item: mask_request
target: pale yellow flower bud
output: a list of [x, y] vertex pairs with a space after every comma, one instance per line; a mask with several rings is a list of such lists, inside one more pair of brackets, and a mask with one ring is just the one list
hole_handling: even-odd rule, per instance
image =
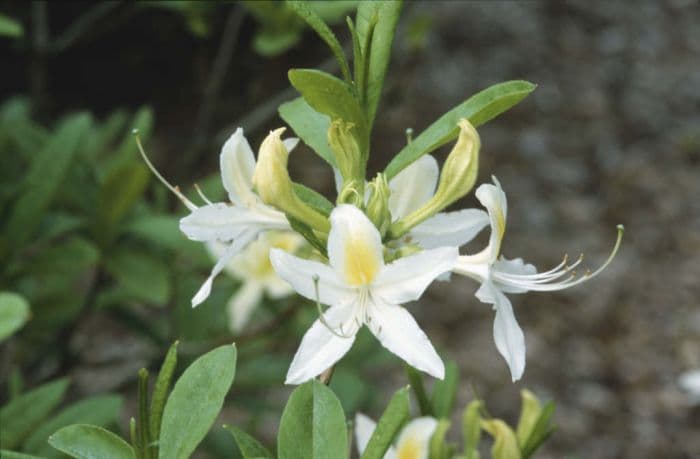
[[389, 200], [390, 190], [385, 175], [380, 173], [375, 178], [369, 185], [371, 192], [369, 200], [366, 207], [366, 214], [379, 231], [383, 238], [391, 223], [392, 218], [389, 206]]
[[328, 131], [328, 142], [334, 154], [337, 166], [345, 182], [352, 180], [364, 181], [363, 172], [362, 157], [359, 145], [355, 136], [355, 125], [336, 118], [331, 124]]
[[280, 128], [270, 132], [261, 145], [253, 177], [253, 185], [257, 193], [266, 204], [273, 206], [288, 215], [322, 232], [328, 232], [330, 225], [327, 218], [302, 201], [294, 191], [293, 184], [288, 174], [287, 165], [289, 153], [280, 137], [286, 128]]

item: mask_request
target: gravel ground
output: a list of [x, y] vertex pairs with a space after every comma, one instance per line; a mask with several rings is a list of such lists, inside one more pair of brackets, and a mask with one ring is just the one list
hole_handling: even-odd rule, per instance
[[[558, 429], [539, 458], [700, 458], [700, 412], [676, 384], [680, 372], [700, 366], [700, 129], [700, 8], [692, 1], [642, 2], [450, 2], [411, 3], [402, 23], [387, 101], [375, 132], [385, 132], [374, 151], [396, 151], [403, 142], [403, 130], [411, 125], [417, 132], [466, 96], [498, 81], [522, 78], [539, 84], [538, 90], [518, 107], [480, 129], [482, 140], [480, 182], [496, 174], [509, 197], [509, 225], [504, 245], [505, 256], [522, 257], [543, 269], [558, 263], [563, 254], [584, 252], [589, 266], [596, 267], [612, 247], [618, 222], [627, 228], [622, 248], [613, 264], [599, 278], [569, 291], [512, 296], [515, 312], [526, 334], [528, 365], [523, 380], [513, 386], [492, 341], [492, 311], [473, 297], [476, 285], [464, 279], [432, 289], [429, 299], [416, 312], [431, 337], [457, 360], [464, 376], [474, 383], [494, 414], [516, 420], [519, 388], [528, 387], [542, 397], [556, 400]], [[405, 39], [424, 22], [432, 24], [422, 46]], [[473, 396], [465, 383], [459, 395], [462, 405]]]

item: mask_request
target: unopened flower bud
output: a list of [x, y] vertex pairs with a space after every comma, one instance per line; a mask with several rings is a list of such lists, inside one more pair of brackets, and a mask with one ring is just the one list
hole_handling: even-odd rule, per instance
[[337, 119], [332, 122], [328, 131], [328, 142], [334, 154], [337, 166], [345, 182], [352, 180], [364, 180], [362, 162], [362, 157], [359, 145], [355, 136], [355, 128], [353, 124]]
[[281, 139], [282, 134], [286, 128], [280, 128], [269, 133], [261, 145], [253, 177], [253, 185], [257, 193], [266, 204], [273, 206], [288, 215], [307, 224], [317, 230], [327, 232], [330, 227], [328, 219], [301, 200], [294, 191], [292, 182], [288, 174], [287, 165], [289, 153]]
[[493, 459], [521, 459], [522, 455], [514, 432], [506, 423], [499, 419], [494, 419], [490, 420], [481, 420], [481, 427], [490, 434], [495, 439], [491, 450], [491, 455]]
[[457, 141], [444, 164], [441, 172], [437, 190], [433, 197], [423, 206], [392, 225], [389, 232], [392, 238], [397, 238], [407, 233], [410, 229], [439, 212], [443, 209], [468, 193], [474, 186], [478, 170], [478, 158], [480, 147], [480, 138], [475, 128], [467, 119], [461, 119], [458, 124], [460, 131]]
[[369, 185], [371, 192], [366, 208], [366, 214], [377, 228], [383, 237], [390, 226], [392, 217], [389, 207], [389, 200], [390, 190], [385, 175], [380, 173], [375, 178]]
[[361, 209], [364, 205], [363, 191], [359, 189], [357, 180], [350, 180], [344, 182], [342, 187], [338, 195], [337, 200], [337, 204], [350, 204], [355, 206]]

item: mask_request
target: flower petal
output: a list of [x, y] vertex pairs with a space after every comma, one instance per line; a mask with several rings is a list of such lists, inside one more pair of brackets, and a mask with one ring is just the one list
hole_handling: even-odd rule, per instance
[[444, 365], [428, 338], [412, 316], [405, 308], [396, 305], [386, 304], [381, 301], [375, 301], [367, 306], [369, 318], [367, 325], [383, 346], [412, 366], [439, 379], [444, 379]]
[[507, 199], [497, 179], [493, 176], [494, 184], [483, 184], [477, 189], [475, 194], [477, 198], [487, 210], [489, 215], [491, 227], [491, 233], [488, 249], [490, 262], [495, 262], [500, 251], [501, 242], [506, 228], [507, 210]]
[[[335, 271], [327, 265], [314, 261], [302, 259], [280, 249], [272, 248], [270, 252], [270, 261], [277, 274], [291, 285], [297, 293], [313, 301], [319, 300], [319, 302], [328, 305], [335, 305], [343, 302], [354, 295], [354, 291], [346, 286], [338, 277]], [[318, 279], [317, 286], [313, 280]]]
[[396, 445], [397, 456], [401, 458], [424, 459], [428, 459], [430, 440], [436, 428], [438, 423], [436, 419], [431, 417], [420, 417], [409, 422], [402, 430], [398, 438]]
[[383, 267], [383, 251], [380, 233], [363, 212], [353, 205], [343, 204], [336, 207], [330, 215], [331, 228], [328, 239], [328, 252], [330, 264], [344, 282], [352, 286], [356, 286], [370, 284]]
[[479, 209], [465, 209], [460, 211], [445, 213], [439, 213], [418, 225], [411, 230], [410, 235], [422, 248], [432, 248], [446, 246], [461, 246], [471, 241], [482, 229], [488, 225], [490, 221], [487, 213]]
[[228, 194], [230, 201], [238, 205], [247, 205], [258, 200], [258, 198], [252, 191], [252, 178], [256, 163], [253, 151], [243, 133], [243, 129], [238, 128], [223, 145], [220, 157], [220, 165], [223, 185]]
[[443, 247], [435, 249], [427, 250], [397, 260], [385, 266], [376, 279], [371, 288], [371, 293], [391, 304], [400, 304], [419, 299], [427, 287], [440, 275], [453, 269], [457, 260], [458, 252], [456, 247]]
[[207, 299], [210, 294], [214, 278], [224, 269], [234, 256], [246, 247], [258, 235], [258, 231], [250, 231], [242, 233], [225, 249], [220, 258], [214, 266], [210, 275], [205, 281], [193, 298], [191, 299], [193, 309]]
[[[357, 321], [353, 320], [354, 309], [352, 304], [340, 304], [330, 308], [324, 313], [326, 325], [318, 318], [304, 336], [287, 373], [285, 384], [300, 384], [317, 376], [329, 368], [347, 353], [353, 344], [358, 329]], [[339, 336], [341, 324], [349, 325], [341, 328], [344, 336]], [[329, 330], [328, 326], [333, 327], [334, 331]]]
[[359, 455], [362, 455], [376, 427], [376, 423], [367, 416], [361, 413], [357, 413], [355, 417], [355, 423], [354, 427], [355, 433], [357, 450]]
[[265, 212], [256, 207], [250, 209], [238, 206], [231, 206], [224, 203], [214, 203], [194, 209], [190, 214], [180, 220], [180, 229], [189, 239], [204, 242], [212, 241], [229, 242], [245, 231], [258, 231], [274, 229], [284, 229], [289, 227], [285, 217], [280, 213], [276, 214]]
[[235, 333], [239, 333], [247, 324], [252, 313], [262, 298], [263, 289], [261, 284], [253, 281], [243, 283], [231, 298], [227, 304], [227, 309], [229, 321], [229, 329]]
[[401, 171], [389, 182], [389, 186], [391, 193], [389, 199], [389, 207], [394, 221], [404, 217], [408, 215], [419, 208], [429, 200], [434, 195], [439, 175], [439, 170], [437, 162], [431, 155], [424, 155]]
[[526, 347], [523, 333], [514, 315], [511, 303], [505, 295], [491, 282], [487, 281], [482, 284], [476, 294], [477, 298], [483, 302], [493, 304], [496, 311], [494, 323], [494, 338], [498, 351], [505, 359], [509, 367], [513, 382], [519, 380], [524, 372], [526, 356]]

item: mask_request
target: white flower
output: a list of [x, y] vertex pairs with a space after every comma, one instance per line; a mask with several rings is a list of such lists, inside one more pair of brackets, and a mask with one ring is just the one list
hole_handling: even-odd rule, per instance
[[582, 257], [568, 267], [566, 257], [558, 266], [546, 272], [538, 273], [535, 267], [519, 258], [510, 260], [499, 256], [506, 225], [507, 209], [506, 197], [497, 179], [493, 176], [494, 184], [483, 184], [476, 190], [476, 196], [488, 212], [491, 228], [490, 242], [485, 249], [474, 255], [460, 256], [453, 272], [471, 277], [482, 284], [475, 294], [479, 300], [485, 303], [493, 304], [496, 312], [494, 324], [494, 337], [497, 348], [508, 364], [513, 381], [520, 379], [525, 367], [525, 343], [523, 333], [515, 318], [511, 303], [504, 293], [523, 293], [529, 291], [551, 291], [564, 289], [585, 282], [600, 273], [612, 260], [618, 250], [622, 234], [622, 227], [618, 225], [618, 238], [611, 254], [604, 264], [593, 273], [588, 272], [583, 276], [577, 278], [571, 270], [582, 262]]
[[[247, 323], [252, 313], [261, 300], [265, 293], [272, 299], [278, 299], [292, 295], [294, 291], [289, 284], [277, 276], [269, 260], [269, 250], [274, 247], [293, 253], [303, 244], [304, 240], [298, 233], [284, 231], [271, 231], [261, 235], [258, 239], [250, 244], [241, 252], [235, 256], [231, 260], [223, 269], [234, 278], [240, 280], [241, 284], [229, 301], [227, 307], [229, 322], [229, 329], [235, 333], [240, 332]], [[221, 243], [208, 243], [207, 247], [216, 259], [220, 258], [225, 248]]]
[[[490, 222], [487, 213], [479, 209], [464, 209], [459, 211], [438, 213], [413, 228], [401, 239], [408, 242], [417, 242], [422, 248], [432, 248], [446, 246], [461, 246], [472, 240]], [[439, 169], [436, 159], [430, 155], [424, 155], [404, 169], [388, 182], [391, 193], [389, 199], [389, 206], [392, 216], [392, 221], [397, 221], [420, 208], [432, 198], [435, 193], [439, 177]]]
[[678, 382], [681, 388], [686, 391], [689, 396], [691, 403], [696, 404], [700, 404], [700, 370], [695, 370], [685, 371], [679, 378]]
[[418, 299], [430, 283], [439, 275], [452, 269], [458, 254], [455, 246], [428, 250], [385, 264], [380, 234], [363, 212], [354, 206], [345, 204], [335, 208], [330, 216], [331, 228], [328, 239], [328, 254], [330, 265], [298, 258], [278, 249], [270, 250], [270, 259], [278, 275], [290, 283], [298, 293], [307, 298], [331, 306], [306, 333], [288, 371], [286, 384], [298, 384], [317, 376], [337, 362], [351, 347], [360, 327], [365, 324], [385, 347], [411, 365], [440, 379], [444, 378], [444, 366], [429, 340], [408, 311], [399, 305]]
[[[382, 459], [428, 459], [430, 440], [438, 424], [437, 420], [431, 417], [420, 417], [409, 422], [400, 432], [395, 446], [390, 447], [386, 452]], [[355, 418], [355, 431], [358, 453], [362, 455], [376, 427], [374, 421], [359, 412]]]
[[[270, 230], [286, 230], [291, 228], [283, 213], [263, 203], [259, 196], [253, 191], [252, 179], [256, 164], [253, 152], [239, 127], [223, 146], [220, 156], [220, 165], [223, 185], [228, 194], [230, 202], [208, 203], [200, 208], [189, 203], [191, 214], [180, 220], [180, 229], [189, 239], [209, 243], [219, 243], [225, 245], [210, 275], [192, 299], [192, 307], [199, 305], [209, 296], [214, 278], [220, 273], [233, 257], [258, 237], [260, 233]], [[285, 139], [285, 146], [289, 151], [297, 144], [298, 139]]]

